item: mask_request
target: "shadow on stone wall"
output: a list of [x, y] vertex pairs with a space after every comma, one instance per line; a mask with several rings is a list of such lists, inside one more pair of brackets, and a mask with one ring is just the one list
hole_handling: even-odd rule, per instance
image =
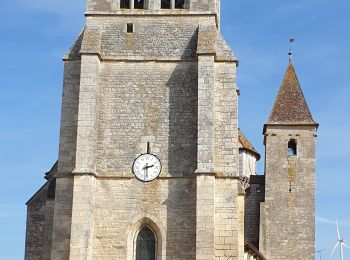
[[194, 173], [197, 167], [197, 138], [198, 128], [197, 124], [198, 120], [198, 111], [197, 106], [198, 102], [197, 71], [197, 63], [186, 63], [184, 64], [179, 64], [174, 71], [168, 82], [169, 94], [169, 130], [168, 153], [168, 168], [169, 174], [173, 177], [179, 177], [191, 175]]
[[169, 129], [168, 168], [169, 174], [173, 177], [179, 178], [169, 178], [168, 197], [166, 202], [167, 206], [167, 257], [178, 257], [182, 259], [194, 259], [196, 252], [196, 179], [189, 177], [195, 173], [197, 166], [197, 135], [198, 129], [197, 125], [198, 111], [197, 107], [198, 101], [198, 81], [197, 62], [193, 63], [183, 63], [178, 65], [174, 71], [168, 82], [169, 94]]

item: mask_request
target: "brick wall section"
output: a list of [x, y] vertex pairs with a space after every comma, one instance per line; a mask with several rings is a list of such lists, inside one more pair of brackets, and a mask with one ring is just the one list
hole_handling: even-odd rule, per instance
[[[265, 207], [264, 212], [265, 216], [265, 234], [264, 241], [265, 246], [263, 253], [268, 260], [292, 259], [299, 260], [314, 259], [315, 225], [315, 142], [316, 130], [314, 126], [268, 126], [265, 134], [266, 142], [266, 180]], [[297, 156], [288, 157], [287, 152], [288, 142], [291, 138], [297, 140]], [[289, 192], [290, 184], [291, 180], [291, 192]]]

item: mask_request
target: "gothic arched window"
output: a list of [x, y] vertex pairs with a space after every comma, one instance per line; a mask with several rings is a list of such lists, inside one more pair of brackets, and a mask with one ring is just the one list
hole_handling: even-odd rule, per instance
[[136, 260], [155, 260], [156, 258], [156, 238], [154, 233], [149, 227], [145, 226], [143, 227], [142, 227], [137, 236], [136, 243]]

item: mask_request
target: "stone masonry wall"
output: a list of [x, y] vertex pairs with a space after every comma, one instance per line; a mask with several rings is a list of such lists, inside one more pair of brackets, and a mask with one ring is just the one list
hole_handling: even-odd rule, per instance
[[196, 200], [196, 255], [195, 259], [200, 260], [211, 260], [215, 259], [215, 213], [215, 176], [212, 174], [198, 174], [196, 177], [197, 181]]
[[[264, 233], [263, 238], [265, 247], [263, 253], [269, 260], [291, 259], [296, 260], [314, 259], [315, 225], [315, 139], [316, 128], [312, 126], [299, 127], [277, 126], [269, 126], [266, 131], [266, 188], [264, 216], [265, 218]], [[293, 156], [288, 156], [287, 152], [288, 148], [288, 141], [294, 138], [297, 142], [297, 155]]]
[[98, 121], [97, 170], [101, 174], [113, 173], [119, 175], [130, 175], [132, 163], [137, 156], [146, 152], [147, 141], [150, 141], [151, 152], [159, 156], [163, 167], [162, 176], [184, 176], [192, 173], [196, 170], [197, 128], [196, 124], [197, 104], [197, 67], [195, 63], [170, 63], [148, 62], [144, 63], [130, 62], [107, 62], [102, 65], [100, 77], [101, 93]]
[[51, 255], [52, 239], [53, 226], [54, 210], [54, 198], [48, 197], [47, 196], [46, 202], [45, 223], [45, 224], [42, 237], [43, 237], [43, 243], [42, 256], [41, 260], [49, 260]]
[[[251, 183], [249, 191], [246, 195], [245, 200], [245, 211], [244, 220], [245, 224], [244, 231], [244, 241], [250, 241], [255, 247], [259, 249], [260, 215], [260, 202], [264, 201], [265, 195], [265, 189], [264, 184], [256, 183]], [[263, 177], [262, 175], [258, 177]]]
[[[87, 11], [104, 12], [116, 12], [120, 11], [120, 0], [88, 0]], [[203, 12], [207, 12], [211, 11], [211, 12], [215, 13], [216, 9], [216, 2], [220, 0], [186, 0], [185, 3], [186, 9], [189, 5], [189, 11]], [[161, 0], [145, 0], [145, 9], [148, 11], [167, 13], [173, 12], [178, 10], [160, 9], [160, 4]], [[139, 8], [136, 10], [140, 12]], [[185, 10], [181, 10], [182, 12]], [[130, 0], [135, 1], [137, 0]]]
[[56, 186], [55, 203], [54, 210], [53, 229], [52, 240], [51, 255], [51, 259], [69, 259], [70, 249], [70, 244], [72, 213], [73, 187], [73, 178], [69, 177], [65, 178], [58, 178], [56, 181]]
[[239, 244], [239, 220], [238, 211], [239, 213], [238, 204], [238, 179], [216, 179], [215, 186], [215, 260], [226, 260], [231, 257], [232, 259], [243, 260], [243, 250], [244, 252], [243, 244]]
[[158, 247], [159, 251], [157, 259], [168, 260], [183, 259], [194, 260], [196, 249], [195, 243], [196, 239], [196, 214], [195, 216], [196, 200], [194, 195], [196, 188], [195, 179], [191, 178], [183, 179], [158, 179], [149, 183], [144, 183], [134, 179], [101, 179], [96, 182], [96, 188], [94, 212], [94, 228], [93, 251], [93, 258], [101, 260], [107, 259], [124, 260], [132, 260], [133, 245], [136, 233], [134, 226], [138, 221], [148, 219], [147, 225], [152, 222], [151, 227], [154, 230], [160, 230], [156, 235], [158, 238]]
[[27, 207], [27, 223], [25, 251], [25, 260], [34, 260], [41, 259], [43, 248], [43, 234], [45, 226], [46, 202], [46, 195], [47, 185], [40, 189], [38, 193], [34, 195], [34, 197], [28, 202]]
[[61, 120], [60, 138], [59, 151], [58, 172], [63, 173], [70, 173], [75, 169], [76, 150], [77, 130], [78, 114], [78, 110], [79, 92], [81, 64], [80, 60], [73, 61], [66, 61], [64, 67], [64, 73], [63, 90], [62, 97]]
[[216, 172], [225, 176], [238, 176], [238, 155], [239, 151], [238, 134], [238, 98], [236, 90], [236, 63], [215, 63], [215, 84], [214, 105], [213, 109], [214, 117], [214, 167]]
[[[199, 24], [205, 22], [215, 25], [215, 18], [210, 16], [135, 16], [122, 16], [92, 17], [87, 17], [87, 30], [96, 31], [101, 33], [101, 48], [100, 53], [102, 58], [106, 59], [121, 60], [131, 60], [152, 61], [156, 60], [169, 61], [173, 60], [180, 61], [196, 61], [198, 29]], [[128, 34], [127, 30], [127, 24], [133, 24], [133, 32]]]

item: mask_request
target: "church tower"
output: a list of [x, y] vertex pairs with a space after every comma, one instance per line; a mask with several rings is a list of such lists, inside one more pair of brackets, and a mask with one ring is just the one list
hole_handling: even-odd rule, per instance
[[64, 72], [59, 150], [58, 160], [45, 177], [47, 181], [27, 203], [26, 260], [96, 260], [105, 259], [128, 260], [242, 260], [249, 257], [259, 260], [312, 260], [314, 253], [315, 172], [315, 147], [317, 124], [312, 118], [296, 76], [292, 63], [290, 63], [269, 119], [264, 127], [266, 154], [265, 177], [256, 175], [256, 162], [261, 157], [238, 127], [238, 89], [236, 85], [237, 59], [220, 33], [220, 0], [87, 0], [86, 25], [64, 58]]
[[128, 260], [203, 259], [244, 259], [243, 230], [242, 226], [244, 205], [241, 201], [238, 167], [239, 154], [236, 73], [237, 60], [220, 33], [220, 0], [87, 0], [86, 26], [64, 59], [64, 75], [61, 126], [58, 162], [46, 176], [48, 181], [28, 203], [28, 212], [26, 250], [26, 260], [51, 259], [113, 259]]
[[315, 151], [317, 124], [312, 117], [297, 78], [292, 62], [289, 62], [288, 67], [269, 118], [264, 127], [264, 140], [266, 157], [265, 174], [265, 200], [262, 204], [260, 234], [260, 249], [267, 259], [272, 260], [290, 259], [297, 260], [309, 260], [314, 259], [315, 226]]

